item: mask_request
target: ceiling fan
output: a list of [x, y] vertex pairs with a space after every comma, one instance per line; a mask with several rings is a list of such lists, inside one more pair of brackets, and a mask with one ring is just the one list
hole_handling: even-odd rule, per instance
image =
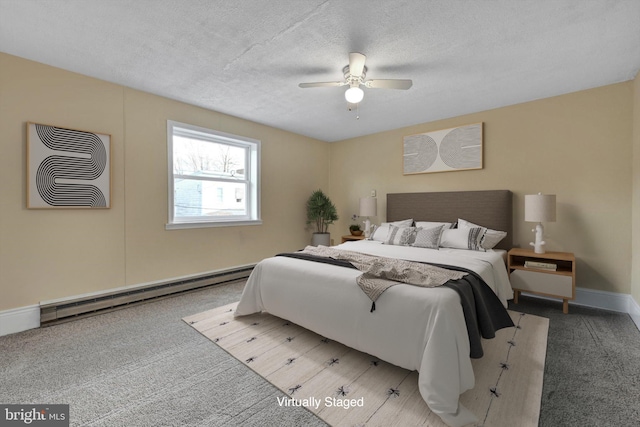
[[356, 104], [363, 100], [364, 92], [359, 86], [364, 86], [368, 88], [394, 89], [407, 90], [412, 86], [412, 81], [404, 79], [388, 79], [366, 80], [367, 67], [365, 65], [366, 55], [359, 53], [353, 52], [349, 54], [349, 64], [343, 68], [343, 72], [345, 80], [338, 82], [326, 82], [304, 83], [299, 84], [299, 88], [327, 87], [350, 86], [345, 93], [345, 99], [352, 104]]

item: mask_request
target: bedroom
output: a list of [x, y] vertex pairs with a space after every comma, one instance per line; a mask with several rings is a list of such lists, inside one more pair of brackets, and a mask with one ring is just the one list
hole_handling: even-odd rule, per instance
[[[640, 300], [640, 204], [638, 193], [640, 173], [640, 76], [636, 73], [623, 81], [536, 100], [405, 126], [330, 143], [101, 80], [11, 55], [0, 53], [0, 104], [2, 203], [0, 218], [0, 314], [3, 328], [16, 317], [23, 330], [33, 325], [33, 312], [39, 302], [151, 282], [256, 262], [277, 252], [295, 249], [309, 242], [302, 205], [313, 189], [324, 188], [339, 208], [340, 220], [330, 228], [334, 240], [347, 233], [348, 219], [357, 209], [358, 198], [377, 190], [380, 212], [384, 212], [384, 194], [391, 192], [508, 189], [514, 192], [514, 242], [525, 247], [531, 239], [530, 224], [523, 222], [523, 195], [540, 191], [558, 194], [558, 221], [547, 225], [549, 249], [574, 252], [578, 258], [579, 296], [586, 304], [628, 312], [638, 317]], [[262, 140], [262, 226], [167, 231], [166, 123], [168, 119], [212, 128]], [[25, 199], [25, 123], [29, 121], [111, 133], [114, 142], [112, 179], [113, 208], [96, 212], [26, 210]], [[483, 170], [411, 176], [402, 176], [400, 141], [407, 135], [478, 122], [485, 123]]]

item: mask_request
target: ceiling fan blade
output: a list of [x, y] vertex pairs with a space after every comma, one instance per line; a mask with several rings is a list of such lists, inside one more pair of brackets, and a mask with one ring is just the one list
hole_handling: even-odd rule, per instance
[[314, 83], [300, 83], [299, 86], [301, 88], [324, 87], [337, 87], [346, 85], [346, 83], [344, 82], [316, 82]]
[[395, 89], [406, 90], [412, 87], [412, 80], [394, 79], [379, 79], [377, 80], [369, 80], [363, 83], [368, 88], [372, 88]]
[[362, 75], [364, 68], [366, 56], [360, 53], [356, 52], [349, 53], [349, 71], [351, 75], [357, 77]]

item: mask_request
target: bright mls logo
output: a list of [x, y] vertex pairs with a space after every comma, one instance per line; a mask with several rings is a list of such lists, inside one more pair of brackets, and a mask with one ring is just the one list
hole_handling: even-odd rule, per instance
[[27, 426], [52, 427], [69, 427], [69, 405], [65, 404], [43, 405], [15, 405], [17, 404], [8, 405], [0, 404], [0, 427]]

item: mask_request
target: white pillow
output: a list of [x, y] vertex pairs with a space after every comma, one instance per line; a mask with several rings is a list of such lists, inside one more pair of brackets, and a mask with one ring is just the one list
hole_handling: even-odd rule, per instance
[[383, 244], [393, 245], [408, 246], [412, 244], [415, 238], [416, 232], [416, 227], [399, 227], [394, 225], [390, 225], [388, 235]]
[[419, 228], [426, 228], [424, 229], [433, 228], [439, 226], [443, 226], [444, 229], [449, 229], [454, 228], [455, 224], [454, 223], [446, 222], [438, 222], [420, 221], [416, 221], [415, 226]]
[[473, 227], [475, 228], [461, 229], [462, 228], [454, 229], [443, 229], [439, 247], [449, 248], [475, 250], [476, 251], [486, 251], [480, 244], [484, 235], [484, 231], [482, 227]]
[[413, 223], [413, 219], [406, 219], [408, 220], [397, 221], [389, 223], [390, 222], [384, 222], [377, 226], [374, 231], [371, 237], [371, 241], [372, 240], [380, 241], [384, 243], [389, 233], [389, 226], [393, 225], [401, 227], [410, 227]]
[[464, 229], [478, 227], [485, 228], [486, 230], [481, 245], [485, 249], [491, 249], [497, 245], [500, 241], [506, 237], [507, 232], [494, 230], [483, 227], [470, 222], [463, 219], [458, 219], [458, 228]]
[[417, 247], [434, 249], [438, 249], [439, 247], [441, 236], [444, 226], [443, 224], [439, 226], [430, 228], [416, 228], [415, 238], [411, 246]]
[[408, 219], [404, 220], [396, 221], [388, 223], [382, 223], [385, 224], [389, 224], [394, 225], [400, 227], [409, 227], [413, 225], [413, 219]]

